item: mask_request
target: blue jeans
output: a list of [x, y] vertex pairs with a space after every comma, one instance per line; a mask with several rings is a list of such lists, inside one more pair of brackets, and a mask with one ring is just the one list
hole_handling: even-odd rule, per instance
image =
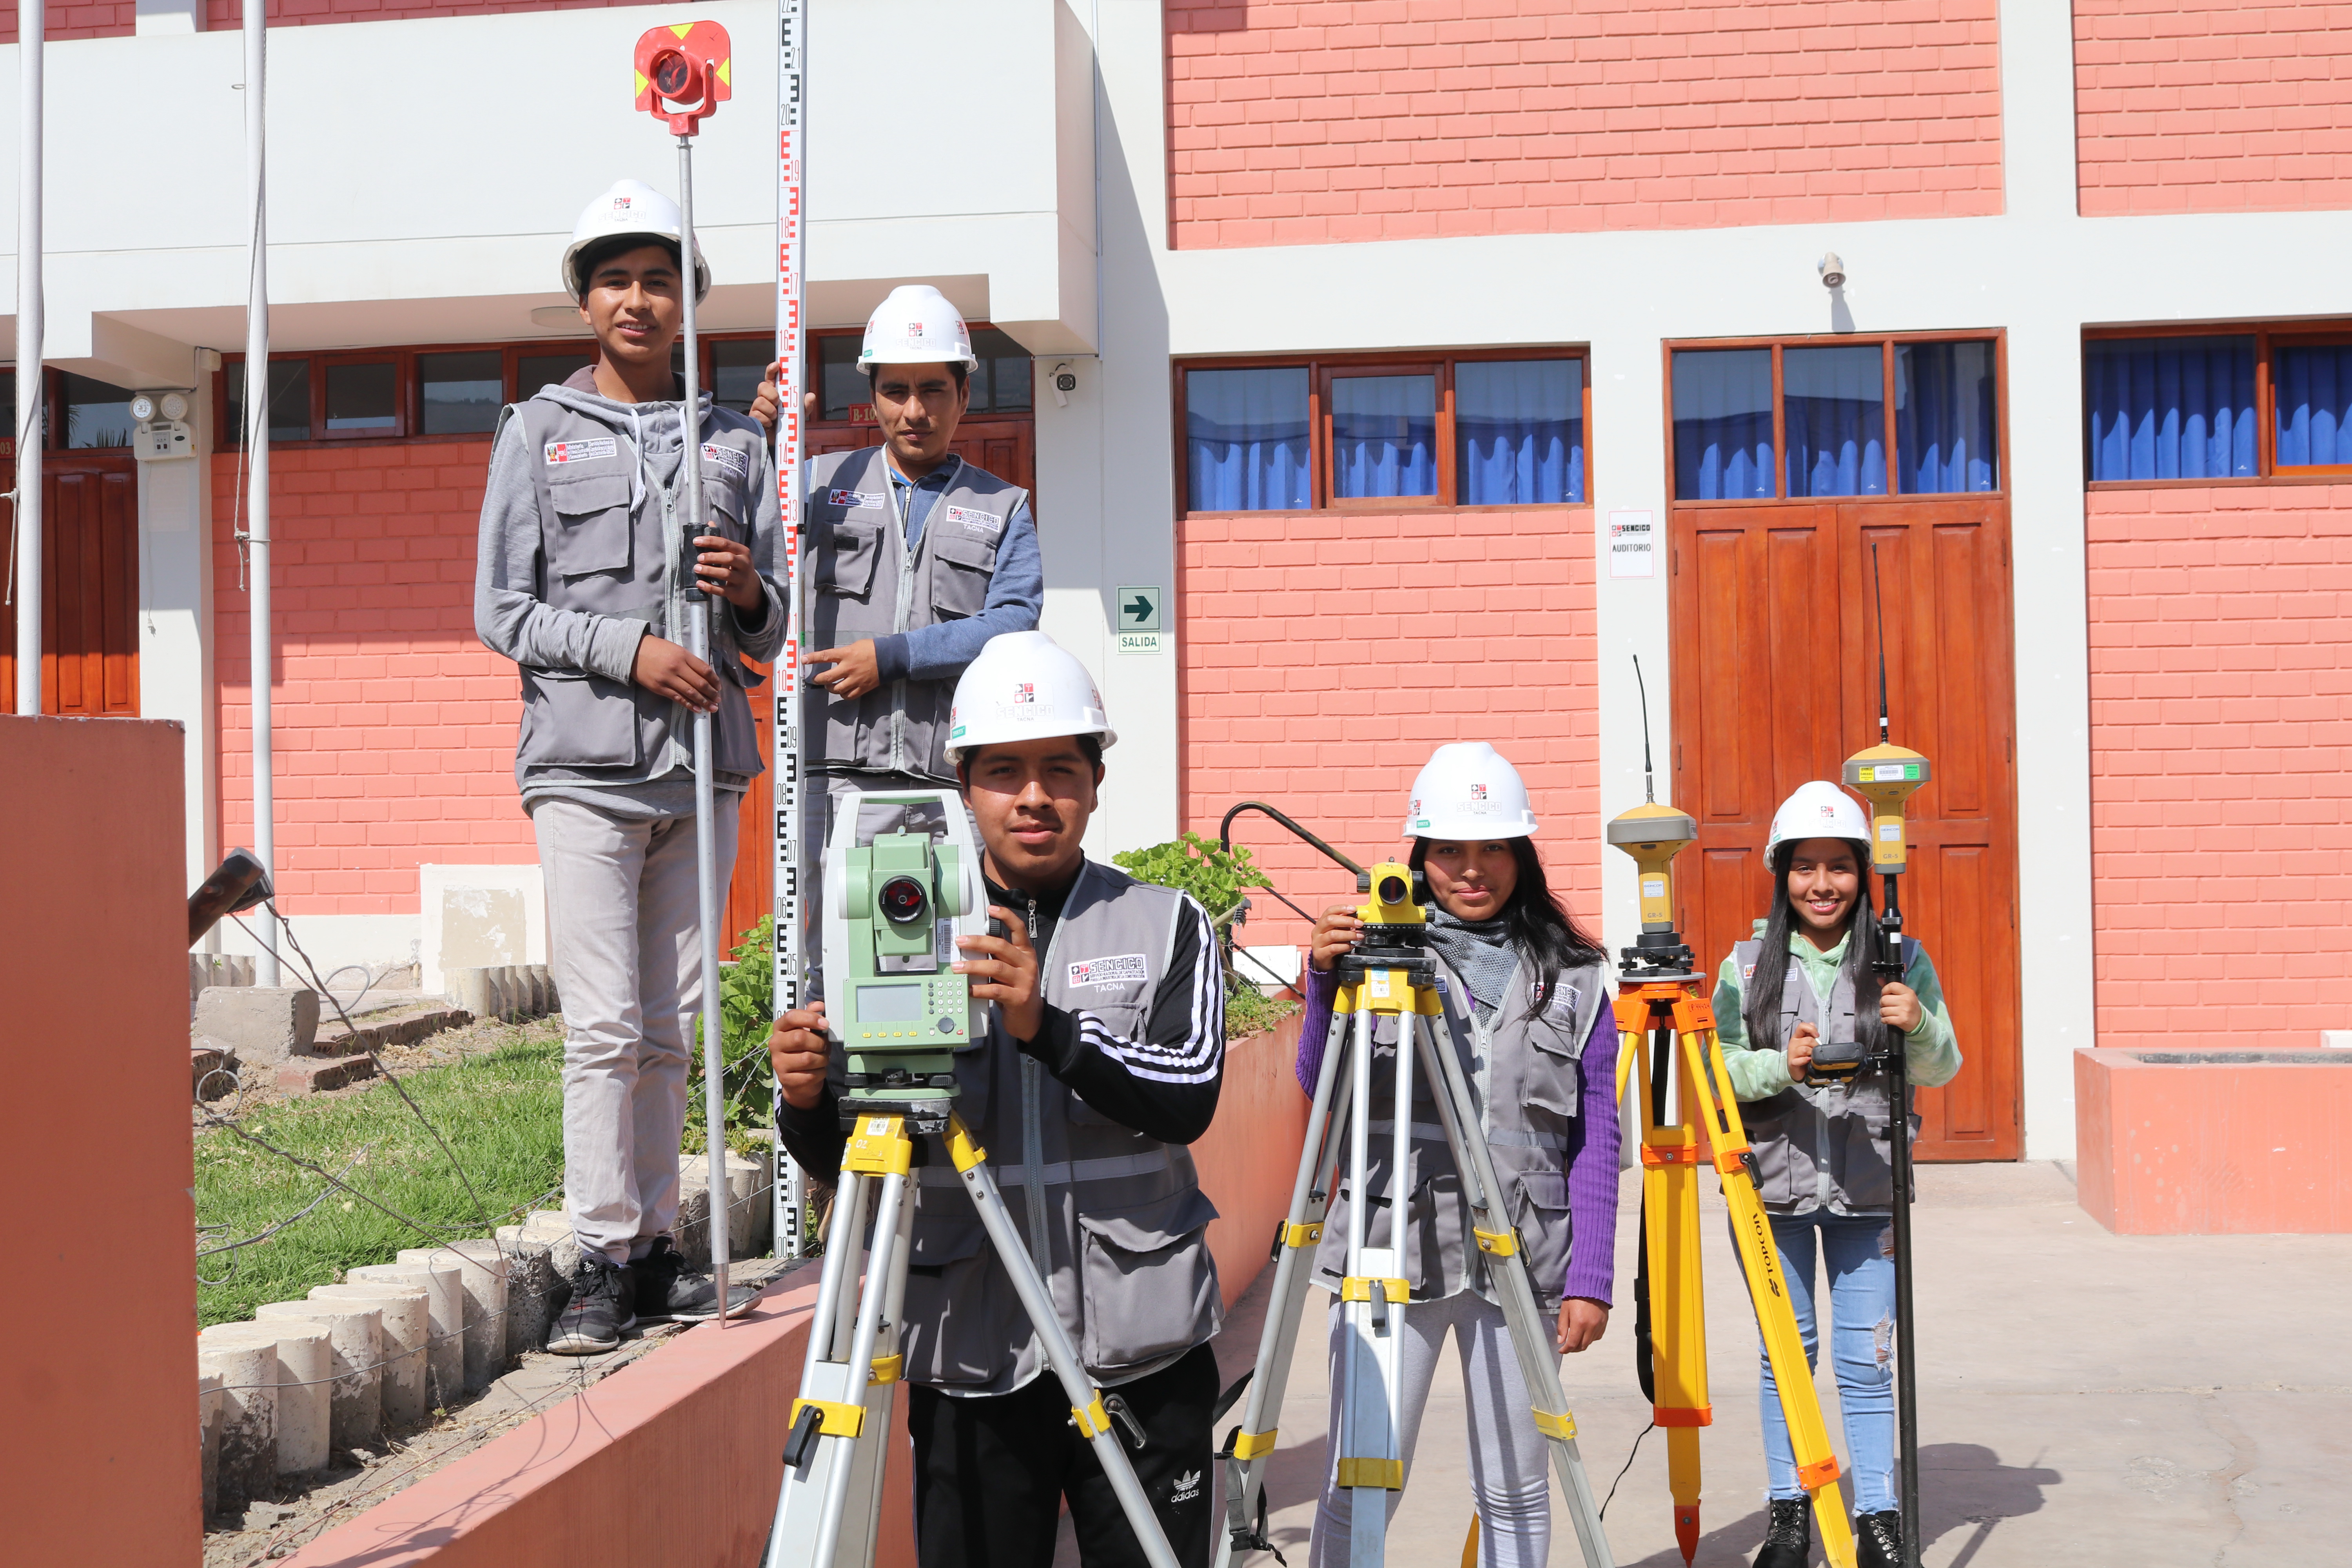
[[[1828, 1268], [1832, 1323], [1832, 1355], [1846, 1440], [1854, 1511], [1859, 1514], [1895, 1509], [1895, 1265], [1884, 1247], [1891, 1247], [1890, 1220], [1885, 1216], [1843, 1217], [1822, 1209], [1802, 1216], [1769, 1216], [1809, 1367], [1818, 1368], [1818, 1333], [1814, 1295], [1816, 1247]], [[1768, 1357], [1759, 1380], [1769, 1497], [1791, 1500], [1804, 1495]]]

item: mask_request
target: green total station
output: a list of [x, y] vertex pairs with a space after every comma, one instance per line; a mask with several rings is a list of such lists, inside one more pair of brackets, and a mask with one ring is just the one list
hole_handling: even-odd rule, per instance
[[965, 976], [955, 973], [956, 938], [985, 931], [987, 922], [977, 858], [962, 803], [951, 792], [856, 793], [843, 797], [827, 857], [823, 944], [829, 1019], [846, 1056], [843, 1117], [887, 1113], [943, 1121], [955, 1091], [953, 1054], [984, 1038], [988, 1005], [972, 1002]]

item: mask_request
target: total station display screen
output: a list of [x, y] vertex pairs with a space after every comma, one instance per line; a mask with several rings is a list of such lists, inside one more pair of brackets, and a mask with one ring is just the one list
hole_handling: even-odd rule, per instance
[[857, 1016], [861, 1023], [895, 1023], [914, 1021], [924, 1014], [924, 986], [919, 984], [866, 984], [856, 987]]

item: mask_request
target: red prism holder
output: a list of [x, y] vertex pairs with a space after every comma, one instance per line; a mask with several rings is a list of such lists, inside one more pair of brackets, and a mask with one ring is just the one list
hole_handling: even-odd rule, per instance
[[635, 50], [635, 108], [667, 121], [673, 135], [689, 136], [698, 132], [700, 121], [731, 98], [731, 42], [724, 26], [713, 21], [699, 21], [652, 28], [640, 37]]

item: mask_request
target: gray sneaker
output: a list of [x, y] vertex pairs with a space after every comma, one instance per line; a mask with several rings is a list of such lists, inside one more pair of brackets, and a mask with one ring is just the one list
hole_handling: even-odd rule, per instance
[[600, 1253], [584, 1253], [571, 1279], [569, 1298], [551, 1324], [545, 1348], [551, 1353], [580, 1355], [616, 1350], [625, 1333], [635, 1327], [638, 1320], [635, 1308], [636, 1287], [630, 1266], [613, 1264]]
[[[686, 1272], [684, 1262], [668, 1237], [656, 1237], [651, 1252], [630, 1266], [635, 1280], [635, 1309], [637, 1321], [652, 1323], [670, 1321], [699, 1322], [719, 1317], [717, 1290], [710, 1276]], [[727, 1317], [738, 1319], [752, 1310], [761, 1293], [757, 1287], [730, 1284]]]

